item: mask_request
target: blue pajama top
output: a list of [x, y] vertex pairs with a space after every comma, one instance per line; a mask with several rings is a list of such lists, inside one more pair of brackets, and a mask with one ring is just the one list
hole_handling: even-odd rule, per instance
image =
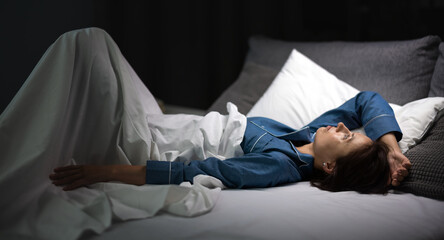
[[301, 129], [296, 130], [274, 120], [262, 117], [247, 118], [247, 125], [241, 145], [244, 152], [244, 156], [229, 158], [222, 161], [213, 157], [202, 160], [195, 160], [187, 164], [181, 162], [147, 161], [146, 170], [146, 184], [179, 184], [185, 181], [192, 182], [194, 176], [201, 174], [209, 175], [218, 178], [225, 186], [232, 188], [269, 187], [287, 183], [309, 180], [313, 170], [313, 156], [299, 152], [294, 145], [299, 146], [314, 141], [316, 130], [321, 127], [328, 126], [336, 126], [341, 121], [351, 130], [363, 126], [368, 137], [375, 140], [387, 133], [393, 132], [398, 141], [402, 138], [402, 134], [391, 107], [378, 93], [365, 91], [360, 93], [337, 108], [323, 114]]

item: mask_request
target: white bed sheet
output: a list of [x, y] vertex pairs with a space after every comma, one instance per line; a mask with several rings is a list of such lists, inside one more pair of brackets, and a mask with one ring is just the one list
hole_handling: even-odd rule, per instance
[[100, 235], [84, 235], [86, 239], [186, 239], [342, 239], [404, 239], [444, 239], [444, 202], [408, 194], [389, 193], [388, 195], [362, 195], [355, 192], [344, 192], [334, 193], [323, 191], [311, 186], [307, 181], [283, 186], [265, 189], [237, 190], [223, 190], [214, 209], [205, 215], [191, 218], [179, 217], [167, 214], [161, 214], [152, 218], [125, 222], [113, 224], [108, 230]]

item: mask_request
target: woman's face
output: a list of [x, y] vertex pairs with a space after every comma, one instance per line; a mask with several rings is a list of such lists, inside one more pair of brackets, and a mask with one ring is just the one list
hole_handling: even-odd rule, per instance
[[319, 128], [316, 133], [315, 139], [313, 145], [313, 149], [315, 157], [323, 162], [335, 162], [339, 158], [347, 155], [351, 152], [360, 148], [367, 144], [371, 144], [372, 140], [366, 136], [362, 134], [358, 133], [352, 133], [341, 121], [336, 127], [328, 126]]

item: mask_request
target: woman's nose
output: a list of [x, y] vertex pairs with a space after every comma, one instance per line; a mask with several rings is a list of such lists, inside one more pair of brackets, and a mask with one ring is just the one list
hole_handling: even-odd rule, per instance
[[348, 133], [350, 132], [348, 128], [341, 122], [339, 122], [337, 126], [337, 127], [336, 131], [339, 132], [344, 132]]

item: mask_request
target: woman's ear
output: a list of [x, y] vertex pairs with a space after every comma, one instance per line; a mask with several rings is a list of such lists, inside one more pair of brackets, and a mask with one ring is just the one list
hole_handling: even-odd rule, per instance
[[332, 174], [334, 170], [335, 166], [335, 162], [323, 162], [322, 167], [325, 172], [329, 174]]

